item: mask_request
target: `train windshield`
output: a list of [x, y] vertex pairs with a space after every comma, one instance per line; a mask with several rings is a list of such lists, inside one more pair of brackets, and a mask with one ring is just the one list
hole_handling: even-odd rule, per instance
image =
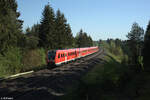
[[56, 51], [49, 51], [48, 54], [48, 59], [50, 60], [54, 60], [55, 59]]

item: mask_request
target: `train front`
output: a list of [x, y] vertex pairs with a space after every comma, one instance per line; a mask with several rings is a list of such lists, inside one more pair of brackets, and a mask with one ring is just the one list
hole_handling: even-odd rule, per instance
[[48, 51], [47, 54], [47, 64], [48, 66], [55, 65], [55, 61], [56, 51], [54, 50], [50, 50], [52, 51]]

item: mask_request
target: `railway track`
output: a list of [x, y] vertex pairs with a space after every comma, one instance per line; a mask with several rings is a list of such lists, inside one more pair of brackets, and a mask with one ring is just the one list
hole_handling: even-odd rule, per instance
[[100, 60], [103, 56], [104, 54], [102, 49], [101, 51], [76, 61], [72, 63], [70, 63], [54, 68], [50, 70], [49, 69], [45, 69], [29, 74], [18, 77], [19, 78], [5, 80], [0, 82], [0, 98], [3, 97], [13, 98], [15, 100], [41, 100], [42, 97], [42, 100], [55, 100], [59, 99], [60, 96], [64, 95], [66, 91], [65, 91], [68, 86], [73, 86], [71, 85], [76, 84], [77, 81], [79, 81], [81, 76], [85, 74], [96, 64], [101, 62]]

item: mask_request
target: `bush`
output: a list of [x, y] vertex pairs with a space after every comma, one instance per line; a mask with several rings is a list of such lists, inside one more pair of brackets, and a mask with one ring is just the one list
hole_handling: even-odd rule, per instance
[[45, 57], [46, 59], [45, 51], [42, 47], [41, 49], [30, 50], [25, 52], [23, 55], [23, 60], [22, 58], [23, 67], [24, 65], [23, 71], [31, 70], [32, 69], [36, 69], [36, 68], [46, 64]]
[[3, 54], [5, 55], [0, 55], [0, 77], [1, 77], [17, 73], [21, 71], [23, 67], [21, 61], [22, 57], [21, 50], [19, 48], [15, 47], [9, 47], [8, 50]]
[[38, 53], [40, 54], [41, 60], [41, 65], [45, 65], [46, 63], [46, 51], [42, 48], [40, 49], [38, 49]]
[[28, 50], [22, 53], [21, 49], [16, 47], [9, 47], [7, 51], [2, 55], [1, 53], [0, 56], [0, 77], [4, 77], [7, 76], [21, 72], [28, 71], [28, 70], [37, 69], [41, 66], [41, 67], [46, 64], [46, 59], [45, 61], [46, 55], [44, 54], [46, 54], [44, 49], [43, 48], [39, 49], [32, 50]]

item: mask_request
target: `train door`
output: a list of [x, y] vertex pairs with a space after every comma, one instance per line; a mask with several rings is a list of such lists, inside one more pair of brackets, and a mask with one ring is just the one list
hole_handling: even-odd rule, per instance
[[79, 59], [81, 56], [81, 51], [79, 47]]
[[77, 51], [75, 49], [75, 59], [77, 56]]
[[61, 64], [61, 53], [59, 51], [56, 55], [56, 59], [55, 63], [57, 64]]
[[65, 62], [67, 62], [67, 52], [65, 52]]

